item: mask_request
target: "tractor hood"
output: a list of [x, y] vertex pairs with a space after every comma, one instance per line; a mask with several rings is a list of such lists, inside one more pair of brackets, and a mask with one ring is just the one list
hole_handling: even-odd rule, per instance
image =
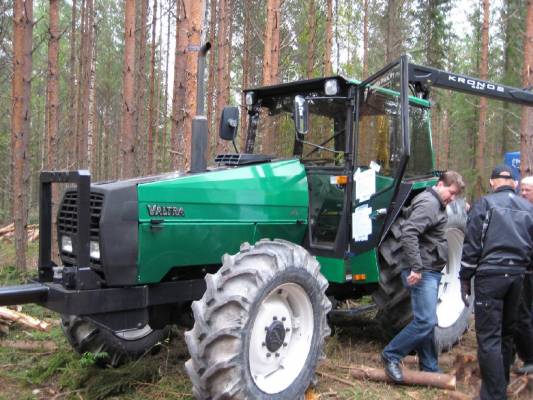
[[203, 173], [179, 176], [175, 178], [139, 184], [138, 188], [139, 242], [138, 261], [138, 283], [148, 283], [162, 281], [181, 267], [219, 265], [224, 253], [236, 253], [243, 242], [253, 243], [262, 238], [283, 238], [296, 243], [302, 242], [307, 223], [308, 189], [304, 166], [295, 159], [217, 170]]

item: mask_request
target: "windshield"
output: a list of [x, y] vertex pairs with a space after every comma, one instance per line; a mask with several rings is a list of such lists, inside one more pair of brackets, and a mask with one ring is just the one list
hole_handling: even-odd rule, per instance
[[346, 105], [346, 99], [319, 97], [313, 93], [298, 93], [306, 97], [309, 107], [308, 133], [304, 135], [297, 135], [293, 118], [294, 99], [297, 93], [291, 93], [290, 95], [273, 97], [261, 99], [255, 136], [255, 140], [253, 144], [253, 153], [258, 154], [272, 155], [281, 158], [299, 157], [305, 164], [313, 164], [338, 166], [344, 164], [345, 132], [347, 110]]

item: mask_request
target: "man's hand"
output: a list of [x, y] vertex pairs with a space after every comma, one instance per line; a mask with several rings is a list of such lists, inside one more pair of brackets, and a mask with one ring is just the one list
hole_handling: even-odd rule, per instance
[[461, 296], [462, 300], [466, 307], [470, 306], [469, 305], [469, 298], [471, 294], [471, 284], [470, 280], [460, 280], [461, 286]]
[[408, 277], [407, 278], [407, 282], [409, 286], [413, 286], [417, 284], [422, 278], [422, 273], [420, 272], [416, 272], [412, 270], [411, 271]]

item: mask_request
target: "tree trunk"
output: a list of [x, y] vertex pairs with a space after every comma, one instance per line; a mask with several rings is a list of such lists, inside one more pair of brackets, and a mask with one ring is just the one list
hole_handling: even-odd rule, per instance
[[46, 110], [47, 159], [46, 168], [51, 169], [57, 168], [54, 162], [57, 158], [57, 153], [58, 148], [57, 144], [59, 124], [58, 108], [59, 104], [58, 64], [58, 60], [59, 38], [60, 34], [59, 25], [59, 0], [49, 0], [49, 28], [48, 51], [48, 68]]
[[66, 135], [66, 169], [73, 169], [75, 166], [76, 150], [76, 123], [77, 107], [76, 96], [77, 92], [76, 65], [76, 14], [77, 1], [73, 0], [72, 7], [71, 24], [69, 45], [69, 74], [68, 97], [71, 101], [69, 103], [68, 118], [68, 122], [65, 135]]
[[[476, 150], [476, 170], [477, 180], [475, 189], [477, 197], [481, 196], [484, 190], [485, 172], [484, 148], [486, 144], [487, 103], [487, 99], [481, 96], [479, 106], [479, 122], [477, 143]], [[483, 0], [483, 13], [482, 36], [480, 74], [480, 79], [484, 80], [488, 80], [488, 55], [489, 33], [490, 0]]]
[[[46, 164], [45, 168], [49, 170], [57, 169], [58, 165], [57, 161], [59, 157], [58, 135], [59, 129], [59, 94], [58, 71], [58, 56], [60, 32], [59, 25], [59, 0], [50, 0], [49, 5], [49, 27], [48, 50], [48, 69], [46, 99], [46, 147], [47, 151]], [[57, 187], [52, 187], [52, 208], [54, 213], [57, 209], [58, 199]], [[56, 222], [54, 218], [52, 221], [52, 243], [56, 243]], [[55, 252], [52, 256], [55, 262], [57, 261]]]
[[263, 69], [263, 85], [270, 85], [278, 82], [279, 58], [279, 30], [280, 8], [280, 0], [267, 0], [267, 16], [264, 35], [264, 46]]
[[[147, 20], [148, 0], [140, 0], [141, 11], [138, 31], [139, 35], [137, 60], [135, 69], [136, 75], [136, 108], [135, 133], [135, 149], [145, 149], [146, 138], [145, 121], [144, 119], [146, 83], [146, 53], [147, 31]], [[136, 162], [135, 175], [141, 175], [146, 174], [143, 167], [146, 163], [146, 153], [144, 150], [136, 152]]]
[[368, 24], [368, 0], [364, 0], [363, 9], [363, 79], [366, 79], [368, 76], [368, 43], [369, 39]]
[[333, 0], [326, 0], [326, 37], [325, 41], [324, 62], [324, 76], [328, 76], [332, 75], [332, 64], [331, 60], [332, 54], [333, 30], [332, 25], [333, 27], [332, 20], [333, 15], [332, 12], [332, 6]]
[[89, 102], [87, 101], [89, 94], [90, 67], [92, 47], [91, 38], [92, 33], [91, 16], [93, 9], [93, 0], [82, 1], [81, 24], [81, 42], [79, 68], [78, 79], [79, 77], [78, 94], [78, 121], [77, 125], [78, 147], [78, 154], [77, 159], [79, 168], [88, 168], [90, 164], [88, 158], [88, 130], [89, 108]]
[[78, 65], [76, 93], [76, 158], [75, 160], [76, 168], [84, 168], [82, 151], [83, 145], [82, 131], [83, 119], [83, 98], [84, 58], [86, 43], [86, 38], [84, 34], [86, 21], [86, 0], [82, 0], [80, 6], [80, 26], [79, 30], [80, 34]]
[[150, 68], [149, 107], [148, 130], [147, 167], [146, 168], [148, 174], [154, 174], [154, 168], [153, 158], [154, 148], [154, 134], [156, 130], [155, 124], [156, 124], [155, 116], [156, 116], [154, 108], [155, 98], [155, 82], [156, 78], [155, 71], [156, 35], [157, 7], [157, 0], [153, 0], [151, 35], [151, 51]]
[[[521, 176], [528, 176], [533, 174], [533, 109], [530, 107], [523, 107], [522, 112], [521, 125], [520, 144], [521, 164], [520, 168]], [[523, 84], [524, 87], [532, 87], [533, 83], [533, 0], [527, 0], [527, 6], [526, 29], [524, 40]]]
[[[224, 78], [225, 80], [226, 62], [226, 50], [228, 34], [228, 22], [227, 13], [228, 9], [227, 5], [229, 0], [219, 0], [218, 6], [219, 12], [217, 38], [217, 65], [216, 94], [215, 127], [218, 127], [217, 123], [220, 119], [223, 107], [226, 105], [227, 101], [225, 89], [226, 88]], [[226, 143], [217, 138], [216, 145], [217, 153], [225, 153]], [[215, 132], [219, 132], [216, 129]]]
[[281, 8], [281, 0], [276, 0], [274, 10], [274, 22], [272, 34], [271, 57], [271, 75], [270, 80], [271, 84], [275, 84], [280, 82], [279, 75], [280, 44]]
[[13, 60], [12, 93], [11, 143], [12, 159], [11, 163], [12, 177], [12, 198], [13, 216], [15, 231], [16, 267], [22, 271], [26, 270], [26, 259], [27, 237], [26, 227], [28, 218], [29, 164], [28, 146], [30, 133], [30, 101], [31, 89], [32, 55], [33, 7], [33, 0], [15, 0], [13, 4], [14, 25], [13, 30]]
[[188, 0], [177, 0], [176, 19], [176, 44], [175, 53], [174, 76], [172, 112], [171, 151], [171, 168], [174, 170], [180, 169], [183, 165], [184, 148], [182, 146], [184, 134], [185, 118], [186, 96], [186, 75], [185, 73], [187, 61], [188, 27], [189, 19], [185, 9], [185, 2]]
[[385, 49], [385, 63], [391, 62], [401, 55], [403, 48], [404, 39], [402, 31], [403, 16], [400, 11], [404, 8], [405, 0], [388, 0], [386, 11], [386, 26]]
[[[264, 34], [264, 49], [262, 77], [263, 77], [263, 85], [270, 85], [278, 82], [279, 72], [279, 33], [280, 11], [280, 0], [267, 0], [267, 16]], [[272, 135], [265, 135], [261, 137], [262, 152], [268, 153], [273, 151], [275, 139]], [[273, 129], [273, 127], [264, 127], [263, 131], [267, 132]]]
[[[252, 38], [251, 12], [252, 4], [252, 0], [244, 0], [243, 6], [244, 20], [243, 43], [242, 73], [242, 89], [244, 90], [250, 86], [250, 58]], [[248, 115], [244, 108], [241, 114], [241, 134], [240, 149], [245, 149], [246, 137], [248, 122]], [[243, 92], [241, 95], [241, 103], [245, 106], [245, 96]]]
[[87, 128], [86, 132], [87, 142], [87, 167], [91, 170], [92, 174], [96, 176], [97, 173], [95, 147], [97, 139], [96, 134], [96, 114], [95, 110], [96, 106], [95, 81], [96, 75], [96, 47], [94, 19], [94, 5], [93, 0], [88, 0], [87, 21], [87, 27], [88, 31], [87, 38], [88, 39], [87, 52], [87, 120], [86, 124]]
[[134, 72], [135, 56], [135, 0], [125, 0], [125, 42], [124, 55], [123, 78], [123, 95], [122, 118], [121, 143], [121, 151], [122, 165], [120, 177], [127, 178], [134, 176], [135, 148], [135, 139], [134, 134], [136, 110], [135, 105], [135, 76]]
[[314, 51], [316, 44], [316, 19], [315, 0], [309, 0], [308, 3], [307, 21], [308, 23], [308, 38], [306, 57], [306, 77], [309, 79], [313, 77], [314, 61]]
[[[212, 48], [209, 54], [208, 81], [207, 92], [207, 118], [210, 135], [208, 142], [210, 160], [216, 151], [217, 145], [217, 136], [215, 128], [216, 106], [217, 86], [214, 78], [217, 71], [217, 63], [216, 53], [219, 51], [214, 48], [218, 48], [218, 44], [215, 46], [215, 39], [217, 28], [217, 22], [219, 18], [217, 11], [217, 4], [218, 0], [210, 0], [210, 12], [209, 35], [209, 40], [213, 47]], [[248, 12], [245, 6], [244, 13]], [[248, 20], [245, 17], [245, 26]], [[248, 40], [245, 35], [244, 40]]]
[[165, 75], [164, 92], [162, 98], [164, 104], [163, 109], [163, 129], [161, 143], [161, 148], [160, 152], [161, 156], [160, 171], [167, 167], [167, 159], [168, 148], [167, 144], [168, 130], [168, 124], [169, 120], [168, 115], [168, 68], [170, 53], [170, 35], [171, 17], [171, 13], [167, 11], [167, 30], [166, 45], [165, 68]]

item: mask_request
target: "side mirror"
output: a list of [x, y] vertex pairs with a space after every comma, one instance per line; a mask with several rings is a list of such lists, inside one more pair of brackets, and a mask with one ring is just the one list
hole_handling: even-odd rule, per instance
[[231, 106], [225, 106], [223, 110], [221, 115], [219, 133], [219, 137], [224, 140], [231, 141], [235, 139], [238, 130], [239, 116], [239, 108]]
[[294, 99], [294, 118], [295, 128], [297, 133], [303, 135], [308, 133], [308, 128], [309, 108], [307, 100], [301, 95], [297, 95]]

